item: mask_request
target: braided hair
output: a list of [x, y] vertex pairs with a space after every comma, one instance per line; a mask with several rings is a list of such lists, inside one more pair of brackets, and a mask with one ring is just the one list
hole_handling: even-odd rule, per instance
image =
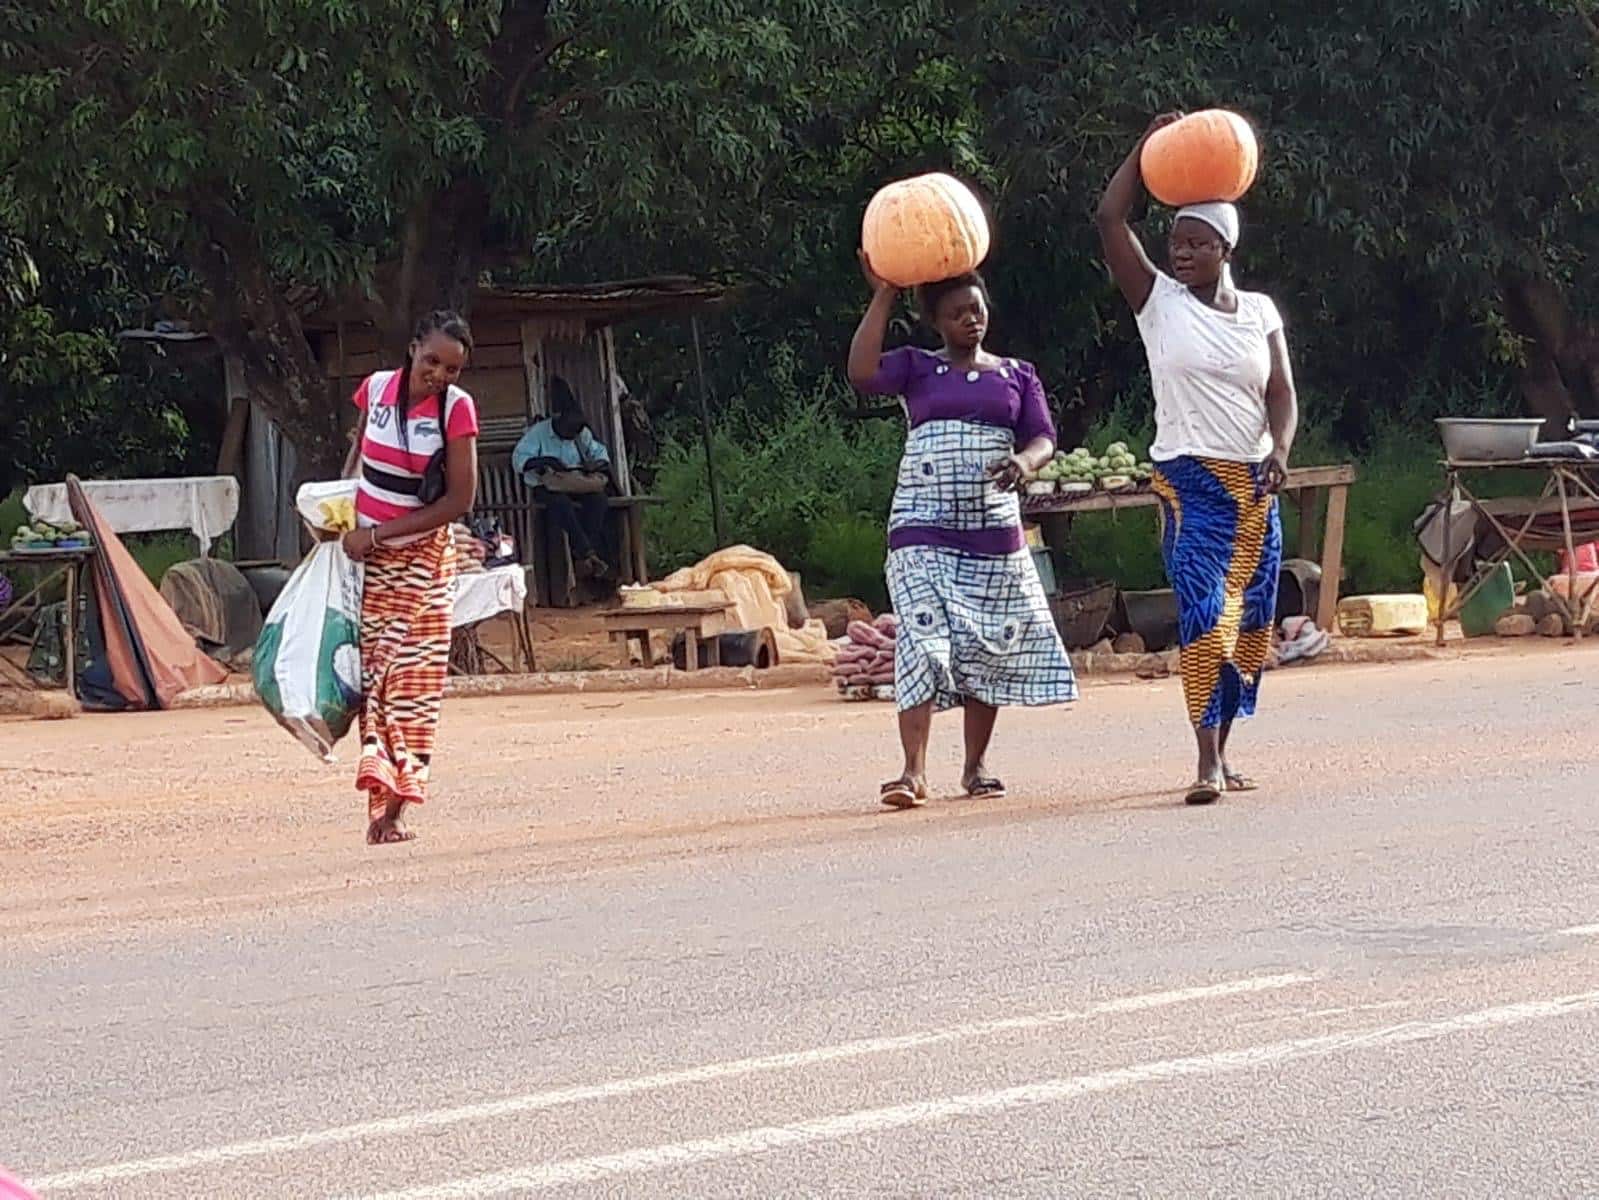
[[[414, 329], [412, 344], [419, 343], [432, 334], [439, 333], [459, 343], [469, 356], [473, 348], [471, 328], [465, 318], [453, 310], [434, 310], [421, 318]], [[410, 378], [412, 367], [412, 354], [408, 347], [405, 363], [401, 369], [397, 402], [397, 415], [402, 443], [408, 446], [408, 422], [410, 402]], [[441, 437], [446, 437], [448, 388], [440, 398], [439, 415]]]

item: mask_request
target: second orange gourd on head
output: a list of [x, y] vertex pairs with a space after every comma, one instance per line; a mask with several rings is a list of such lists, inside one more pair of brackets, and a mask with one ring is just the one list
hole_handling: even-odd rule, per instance
[[1150, 135], [1143, 148], [1140, 163], [1145, 186], [1156, 199], [1172, 207], [1215, 201], [1237, 202], [1255, 182], [1259, 161], [1258, 143], [1250, 126], [1241, 116], [1225, 110], [1215, 109], [1192, 113]]

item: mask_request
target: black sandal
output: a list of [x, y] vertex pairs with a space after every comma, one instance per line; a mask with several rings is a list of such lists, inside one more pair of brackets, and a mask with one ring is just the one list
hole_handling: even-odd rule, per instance
[[990, 777], [980, 777], [972, 780], [966, 787], [966, 793], [969, 798], [983, 800], [998, 800], [1006, 797], [1007, 791], [1003, 782], [996, 778]]

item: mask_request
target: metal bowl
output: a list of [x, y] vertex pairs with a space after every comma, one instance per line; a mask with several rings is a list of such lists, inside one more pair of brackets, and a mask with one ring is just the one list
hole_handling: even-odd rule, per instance
[[1437, 422], [1447, 457], [1454, 462], [1504, 462], [1522, 460], [1536, 440], [1544, 424], [1543, 419], [1438, 418]]

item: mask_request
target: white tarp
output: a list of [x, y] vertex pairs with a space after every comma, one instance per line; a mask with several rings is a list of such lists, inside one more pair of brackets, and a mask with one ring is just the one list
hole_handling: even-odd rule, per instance
[[457, 593], [452, 614], [452, 628], [460, 628], [486, 620], [503, 612], [513, 612], [525, 607], [528, 592], [525, 569], [515, 564], [476, 572], [463, 572], [457, 576]]
[[[213, 543], [232, 528], [238, 513], [240, 487], [232, 475], [165, 479], [84, 481], [82, 487], [87, 497], [117, 534], [189, 531], [196, 537], [201, 555], [208, 555]], [[23, 501], [33, 519], [54, 523], [72, 518], [65, 483], [34, 486], [27, 491]]]

